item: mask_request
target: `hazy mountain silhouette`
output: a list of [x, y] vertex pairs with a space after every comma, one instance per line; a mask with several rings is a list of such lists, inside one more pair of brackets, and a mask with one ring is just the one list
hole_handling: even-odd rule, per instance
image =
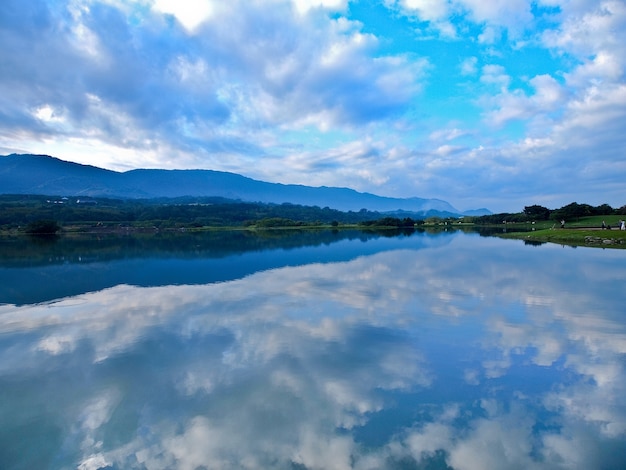
[[[61, 196], [104, 197], [127, 199], [175, 198], [184, 196], [203, 197], [220, 197], [244, 201], [268, 203], [289, 203], [332, 208], [344, 211], [365, 209], [382, 212], [401, 211], [429, 214], [441, 213], [454, 214], [463, 213], [445, 201], [437, 199], [409, 198], [392, 198], [363, 193], [348, 188], [322, 187], [271, 183], [255, 180], [233, 173], [208, 170], [174, 170], [142, 169], [120, 172], [65, 161], [45, 155], [24, 155], [13, 154], [0, 157], [0, 194], [37, 194]], [[471, 210], [472, 215], [490, 213], [487, 209]]]

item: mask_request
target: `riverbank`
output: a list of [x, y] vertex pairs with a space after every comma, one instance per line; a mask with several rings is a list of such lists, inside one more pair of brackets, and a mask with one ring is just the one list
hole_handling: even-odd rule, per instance
[[503, 238], [514, 239], [519, 239], [527, 241], [555, 243], [572, 246], [583, 246], [609, 248], [617, 248], [626, 249], [626, 231], [611, 229], [604, 230], [596, 228], [574, 228], [550, 228], [526, 232], [509, 232], [497, 235]]

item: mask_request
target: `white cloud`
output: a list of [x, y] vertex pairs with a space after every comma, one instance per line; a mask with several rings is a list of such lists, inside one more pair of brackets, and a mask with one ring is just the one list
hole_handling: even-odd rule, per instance
[[578, 88], [584, 89], [585, 86], [601, 86], [610, 83], [620, 82], [623, 76], [626, 63], [623, 59], [613, 52], [600, 51], [591, 59], [585, 62], [570, 73], [566, 74], [566, 78], [569, 84]]
[[492, 0], [488, 1], [478, 0], [458, 0], [458, 3], [468, 11], [471, 18], [478, 23], [485, 23], [490, 26], [501, 26], [506, 28], [514, 35], [519, 34], [523, 28], [531, 23], [533, 19], [531, 11], [531, 3], [527, 0]]
[[474, 75], [478, 72], [477, 67], [478, 59], [475, 57], [469, 57], [464, 59], [460, 65], [462, 75]]
[[529, 96], [519, 90], [511, 92], [507, 90], [509, 83], [509, 77], [503, 74], [502, 69], [498, 67], [485, 72], [480, 79], [486, 83], [499, 84], [502, 88], [502, 93], [493, 97], [492, 102], [495, 109], [488, 112], [487, 118], [492, 124], [499, 126], [513, 119], [536, 120], [546, 116], [550, 113], [562, 108], [566, 104], [567, 94], [561, 84], [550, 75], [542, 75], [534, 77], [527, 82], [534, 89], [534, 93]]
[[494, 44], [502, 38], [502, 32], [501, 28], [489, 25], [485, 26], [483, 31], [478, 37], [478, 41], [482, 44]]
[[[271, 178], [280, 181], [317, 186], [327, 185], [334, 186], [342, 186], [342, 181], [350, 180], [354, 189], [366, 188], [372, 184], [377, 185], [384, 185], [388, 180], [388, 176], [373, 167], [386, 163], [394, 149], [390, 149], [382, 142], [367, 138], [360, 141], [353, 141], [330, 150], [293, 152], [287, 157], [274, 162], [270, 157], [264, 161], [265, 165], [257, 169], [257, 174], [260, 179], [267, 180]], [[287, 166], [280, 163], [287, 161]]]
[[65, 121], [64, 114], [64, 110], [55, 109], [53, 106], [45, 104], [37, 108], [33, 113], [36, 118], [49, 124], [61, 124]]
[[505, 91], [509, 86], [511, 81], [511, 77], [507, 74], [504, 67], [500, 65], [489, 64], [482, 67], [482, 74], [480, 78], [481, 82], [489, 85], [493, 85], [500, 89], [500, 90]]
[[562, 20], [557, 27], [546, 31], [542, 35], [543, 43], [548, 47], [574, 54], [582, 59], [594, 55], [600, 51], [609, 51], [621, 48], [626, 32], [626, 5], [620, 1], [603, 1], [558, 2], [558, 6], [561, 10]]
[[531, 447], [532, 420], [520, 410], [513, 412], [509, 415], [494, 416], [489, 419], [479, 419], [474, 422], [471, 430], [466, 438], [462, 439], [452, 447], [448, 461], [453, 468], [461, 470], [470, 470], [480, 468], [533, 468], [535, 464], [530, 457]]
[[314, 8], [322, 8], [335, 11], [343, 11], [347, 6], [349, 0], [292, 0], [300, 13], [305, 13]]
[[444, 37], [449, 38], [453, 38], [457, 36], [456, 28], [449, 20], [452, 4], [445, 0], [385, 0], [386, 7], [396, 9], [411, 17], [416, 17], [423, 21], [430, 22], [432, 27], [440, 33]]
[[494, 42], [501, 33], [500, 29], [507, 29], [512, 37], [519, 37], [526, 28], [532, 24], [534, 18], [531, 11], [530, 4], [527, 0], [494, 0], [487, 2], [480, 0], [388, 0], [384, 3], [389, 7], [398, 9], [408, 16], [415, 16], [424, 21], [430, 22], [432, 27], [439, 31], [443, 37], [454, 38], [458, 36], [458, 28], [457, 23], [462, 16], [473, 23], [484, 26], [484, 31], [479, 37], [480, 42], [490, 44]]
[[154, 0], [154, 8], [158, 11], [168, 14], [174, 15], [181, 24], [190, 32], [194, 32], [199, 26], [213, 15], [215, 8], [214, 0]]
[[427, 423], [421, 430], [410, 433], [406, 438], [405, 442], [411, 455], [415, 456], [418, 461], [426, 457], [434, 455], [438, 451], [442, 449], [446, 449], [450, 447], [453, 439], [454, 432], [451, 425], [447, 423], [442, 423], [437, 422], [433, 423]]
[[400, 0], [400, 4], [407, 10], [415, 10], [422, 19], [429, 21], [433, 20], [437, 21], [447, 17], [449, 13], [449, 6], [446, 1], [430, 0]]

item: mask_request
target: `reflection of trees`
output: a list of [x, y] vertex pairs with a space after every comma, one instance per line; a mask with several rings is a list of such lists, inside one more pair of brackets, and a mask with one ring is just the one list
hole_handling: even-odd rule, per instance
[[[30, 237], [0, 237], [0, 266], [9, 267], [32, 266], [69, 263], [95, 261], [110, 261], [118, 259], [159, 258], [218, 258], [251, 252], [281, 249], [285, 250], [334, 244], [341, 241], [353, 241], [358, 240], [364, 242], [382, 237], [391, 238], [402, 236], [407, 237], [427, 233], [421, 229], [379, 229], [373, 228], [336, 230], [332, 229], [293, 229], [254, 230], [222, 230], [199, 232], [180, 232], [136, 233], [128, 235], [110, 234], [100, 234], [76, 235], [48, 238], [52, 243], [42, 243], [42, 239]], [[442, 230], [428, 230], [432, 234], [443, 234]]]
[[0, 239], [0, 265], [7, 267], [30, 266], [75, 262], [80, 258], [82, 262], [149, 257], [170, 257], [193, 258], [200, 257], [217, 258], [254, 251], [298, 248], [308, 246], [328, 245], [343, 240], [358, 240], [365, 241], [379, 237], [381, 233], [354, 230], [279, 230], [254, 232], [241, 230], [180, 233], [136, 234], [129, 236], [107, 234], [101, 235], [69, 236], [54, 238], [55, 243], [42, 243], [36, 239], [24, 237], [8, 237]]
[[546, 242], [539, 241], [535, 240], [524, 240], [524, 244], [528, 246], [540, 246], [545, 244]]

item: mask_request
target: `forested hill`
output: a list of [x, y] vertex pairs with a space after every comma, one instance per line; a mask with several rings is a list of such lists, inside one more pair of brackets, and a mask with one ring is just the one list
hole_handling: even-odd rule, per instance
[[[0, 193], [5, 194], [32, 194], [77, 197], [103, 197], [127, 199], [175, 198], [184, 196], [203, 197], [218, 197], [244, 201], [281, 204], [286, 203], [324, 207], [345, 211], [357, 211], [363, 209], [382, 212], [397, 211], [407, 211], [417, 214], [464, 214], [445, 201], [436, 199], [410, 198], [390, 198], [367, 193], [361, 193], [348, 188], [316, 187], [270, 183], [251, 179], [238, 174], [208, 170], [166, 170], [146, 169], [117, 172], [92, 166], [73, 163], [42, 155], [12, 155], [0, 157]], [[485, 209], [467, 211], [473, 215], [491, 213]]]

